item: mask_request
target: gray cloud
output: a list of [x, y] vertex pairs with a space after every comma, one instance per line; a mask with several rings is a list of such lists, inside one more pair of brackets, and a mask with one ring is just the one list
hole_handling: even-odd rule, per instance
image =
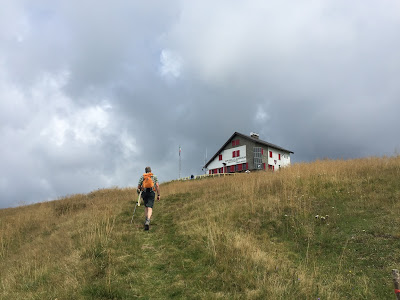
[[309, 161], [319, 158], [347, 158], [392, 154], [399, 150], [398, 134], [399, 122], [396, 114], [399, 110], [400, 42], [397, 37], [400, 27], [399, 5], [397, 1], [374, 2], [316, 1], [255, 1], [245, 2], [219, 1], [183, 2], [179, 1], [142, 3], [121, 0], [99, 6], [96, 1], [72, 2], [38, 1], [34, 4], [19, 0], [8, 3], [0, 12], [0, 134], [4, 146], [0, 150], [0, 207], [40, 201], [111, 186], [134, 186], [145, 165], [151, 165], [162, 181], [178, 178], [178, 146], [182, 146], [182, 176], [200, 174], [206, 150], [210, 158], [235, 130], [246, 134], [256, 130], [263, 139], [294, 151], [293, 161]]

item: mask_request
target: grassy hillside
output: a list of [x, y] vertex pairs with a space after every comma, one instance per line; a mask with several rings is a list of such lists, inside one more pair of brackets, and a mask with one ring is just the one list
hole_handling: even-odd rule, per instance
[[149, 232], [143, 232], [143, 205], [137, 209], [133, 224], [130, 224], [136, 194], [135, 190], [115, 188], [95, 191], [86, 195], [72, 195], [60, 200], [16, 208], [0, 210], [0, 299], [7, 299], [273, 299], [395, 299], [391, 277], [391, 268], [400, 268], [400, 156], [389, 158], [373, 158], [345, 161], [319, 161], [308, 164], [298, 164], [275, 173], [263, 172], [183, 182], [172, 182], [161, 185], [162, 200], [156, 203], [152, 226]]

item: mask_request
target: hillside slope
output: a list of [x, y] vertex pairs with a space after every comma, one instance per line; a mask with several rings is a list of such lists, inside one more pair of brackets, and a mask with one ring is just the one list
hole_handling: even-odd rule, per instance
[[400, 220], [400, 157], [374, 158], [344, 161], [319, 161], [308, 164], [298, 164], [275, 173], [263, 172], [183, 182], [171, 182], [162, 185], [162, 201], [156, 203], [150, 232], [143, 232], [143, 205], [137, 209], [133, 224], [130, 223], [136, 196], [135, 190], [117, 188], [94, 191], [86, 195], [72, 195], [60, 200], [16, 208], [0, 210], [0, 295], [1, 299], [243, 299], [395, 299], [390, 273], [392, 268], [400, 268], [400, 236], [398, 231]]

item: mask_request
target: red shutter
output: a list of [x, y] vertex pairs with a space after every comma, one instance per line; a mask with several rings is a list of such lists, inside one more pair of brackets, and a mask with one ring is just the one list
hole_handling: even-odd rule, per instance
[[237, 157], [241, 156], [240, 155], [240, 150], [237, 150]]
[[233, 159], [234, 158], [236, 153], [236, 151], [233, 151], [232, 154]]
[[233, 165], [231, 166], [230, 167], [230, 171], [233, 172], [235, 171], [235, 166]]
[[261, 150], [261, 154], [263, 155], [263, 147]]
[[277, 159], [281, 160], [281, 154], [278, 154], [278, 155], [279, 158]]
[[269, 151], [269, 157], [272, 158], [272, 151]]
[[233, 140], [232, 143], [232, 147], [236, 146], [235, 145], [235, 140]]
[[222, 155], [220, 153], [219, 158], [220, 162], [222, 159]]
[[209, 170], [209, 174], [212, 174], [212, 170]]
[[238, 171], [242, 171], [242, 164], [239, 164], [238, 167]]
[[264, 162], [263, 164], [263, 168], [265, 171], [266, 167], [266, 164]]

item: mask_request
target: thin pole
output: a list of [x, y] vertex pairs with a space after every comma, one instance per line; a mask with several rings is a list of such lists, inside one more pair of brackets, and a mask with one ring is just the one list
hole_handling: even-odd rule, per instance
[[399, 270], [395, 269], [392, 269], [392, 276], [394, 285], [395, 293], [397, 300], [400, 300], [400, 286], [399, 281], [400, 283], [400, 277]]
[[181, 177], [181, 146], [179, 146], [179, 180]]

